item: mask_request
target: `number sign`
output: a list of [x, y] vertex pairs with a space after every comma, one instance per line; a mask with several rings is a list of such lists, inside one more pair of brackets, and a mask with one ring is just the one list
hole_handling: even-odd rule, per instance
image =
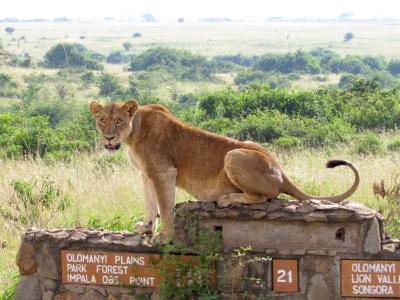
[[295, 259], [274, 259], [272, 263], [273, 281], [273, 292], [298, 292], [299, 288], [298, 280], [298, 261]]

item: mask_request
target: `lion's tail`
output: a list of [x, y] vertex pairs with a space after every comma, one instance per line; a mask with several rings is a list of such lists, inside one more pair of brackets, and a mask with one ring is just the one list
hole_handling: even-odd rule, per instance
[[342, 201], [351, 196], [356, 190], [360, 182], [360, 178], [359, 173], [355, 166], [350, 162], [343, 160], [331, 160], [326, 163], [326, 168], [334, 168], [338, 166], [348, 166], [354, 172], [355, 178], [354, 182], [350, 189], [342, 194], [334, 196], [315, 196], [309, 195], [298, 188], [286, 177], [288, 176], [284, 176], [284, 184], [282, 189], [282, 193], [283, 192], [292, 196], [299, 200], [307, 200], [311, 199], [324, 200], [328, 200], [332, 202], [337, 203]]

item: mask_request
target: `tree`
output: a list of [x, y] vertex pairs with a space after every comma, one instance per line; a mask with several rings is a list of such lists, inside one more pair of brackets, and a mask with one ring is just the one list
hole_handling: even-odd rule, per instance
[[4, 30], [6, 33], [11, 34], [15, 31], [15, 29], [11, 27], [6, 27]]
[[180, 17], [182, 18], [178, 18], [177, 21], [179, 23], [184, 23], [184, 21], [185, 23], [184, 18]]
[[143, 13], [142, 17], [145, 22], [155, 22], [157, 21], [152, 14], [148, 13], [144, 14]]
[[130, 42], [124, 42], [123, 45], [124, 49], [127, 51], [131, 49], [132, 47], [132, 43]]
[[354, 34], [350, 32], [347, 32], [344, 37], [344, 41], [347, 42], [353, 39], [354, 38]]
[[137, 38], [142, 37], [142, 34], [139, 32], [135, 32], [133, 35], [134, 38]]

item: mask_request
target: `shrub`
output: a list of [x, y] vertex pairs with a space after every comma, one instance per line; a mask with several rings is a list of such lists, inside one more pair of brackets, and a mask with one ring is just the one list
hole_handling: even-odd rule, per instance
[[213, 73], [217, 71], [216, 65], [202, 56], [193, 54], [190, 51], [158, 47], [149, 49], [137, 56], [133, 57], [130, 66], [130, 70], [136, 71], [141, 70], [149, 70], [166, 71], [173, 75], [176, 79], [183, 79], [196, 81], [199, 80], [207, 80], [214, 79]]
[[396, 60], [392, 59], [389, 63], [387, 69], [391, 74], [396, 76], [400, 74], [400, 60]]
[[130, 57], [128, 55], [124, 54], [123, 53], [119, 51], [116, 51], [109, 54], [106, 59], [107, 63], [116, 64], [128, 63], [130, 61]]
[[391, 141], [390, 141], [387, 146], [387, 149], [390, 151], [400, 151], [400, 139], [396, 139]]
[[110, 96], [119, 89], [121, 88], [121, 87], [117, 78], [111, 74], [103, 72], [98, 78], [97, 83], [98, 86], [100, 90], [99, 91], [99, 95], [104, 96]]
[[278, 54], [265, 54], [258, 58], [255, 63], [254, 67], [259, 70], [266, 71], [266, 72], [273, 71], [284, 73], [289, 73], [298, 71], [300, 72], [311, 73], [315, 74], [321, 72], [321, 68], [318, 59], [308, 53], [302, 51], [298, 51], [294, 53]]
[[135, 32], [133, 35], [134, 38], [138, 38], [142, 37], [142, 34], [139, 32]]
[[279, 138], [273, 143], [279, 148], [283, 149], [287, 149], [289, 150], [297, 147], [301, 144], [300, 139], [292, 136], [283, 136]]
[[15, 180], [12, 185], [14, 192], [14, 196], [11, 201], [11, 206], [14, 208], [12, 213], [8, 212], [6, 215], [4, 210], [0, 210], [0, 213], [8, 222], [16, 219], [26, 228], [30, 228], [33, 226], [42, 227], [47, 226], [50, 220], [54, 217], [55, 213], [64, 211], [71, 205], [71, 197], [53, 182], [46, 178], [42, 178], [41, 183], [33, 183], [20, 179]]
[[378, 203], [379, 208], [380, 212], [384, 214], [386, 222], [385, 223], [385, 232], [392, 238], [400, 238], [400, 191], [399, 174], [392, 177], [392, 182], [388, 185], [383, 179], [379, 183], [375, 182], [373, 185], [373, 191], [375, 196]]
[[373, 154], [371, 155], [377, 154], [382, 151], [382, 143], [381, 139], [374, 133], [370, 132], [363, 136], [362, 136], [356, 144], [356, 153], [366, 155]]
[[125, 50], [126, 51], [130, 50], [132, 47], [133, 46], [131, 42], [125, 42], [124, 41], [123, 46]]
[[344, 36], [344, 41], [347, 42], [353, 39], [354, 38], [354, 34], [350, 32], [347, 32]]
[[6, 33], [11, 34], [16, 31], [15, 30], [15, 29], [11, 27], [6, 27], [4, 30]]
[[79, 44], [67, 43], [60, 43], [54, 46], [45, 54], [44, 61], [45, 66], [52, 68], [84, 67], [88, 69], [100, 70], [104, 67], [99, 63], [103, 58], [101, 55], [88, 50], [85, 46]]

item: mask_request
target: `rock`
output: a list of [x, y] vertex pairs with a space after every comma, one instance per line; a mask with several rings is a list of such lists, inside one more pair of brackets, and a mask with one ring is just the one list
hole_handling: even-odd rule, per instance
[[311, 279], [311, 282], [308, 289], [307, 294], [307, 300], [327, 300], [331, 299], [330, 294], [329, 296], [329, 291], [323, 276], [320, 274], [316, 274], [318, 275], [314, 275]]
[[354, 214], [354, 212], [349, 211], [341, 209], [336, 209], [338, 210], [333, 210], [333, 211], [327, 214], [327, 216], [328, 220], [337, 221], [346, 220], [351, 218]]
[[227, 212], [227, 216], [231, 218], [236, 218], [240, 215], [240, 211], [239, 211], [235, 209], [228, 209]]
[[326, 255], [326, 250], [322, 249], [310, 249], [309, 251], [308, 249], [306, 253], [310, 255], [317, 255], [322, 256]]
[[87, 236], [83, 233], [78, 231], [75, 231], [67, 240], [67, 241], [72, 243], [85, 241], [87, 240]]
[[327, 220], [327, 216], [325, 214], [318, 212], [312, 212], [310, 213], [309, 213], [304, 216], [304, 220], [307, 222], [315, 222], [319, 221], [322, 222], [326, 222]]
[[290, 255], [291, 253], [292, 252], [288, 249], [278, 249], [278, 251], [279, 255], [286, 256]]
[[43, 293], [42, 300], [53, 300], [54, 298], [54, 293], [51, 291], [46, 291]]
[[330, 256], [336, 256], [337, 255], [337, 251], [335, 250], [330, 249], [330, 250], [327, 251], [327, 255]]
[[267, 215], [269, 220], [270, 218], [271, 220], [276, 219], [283, 218], [281, 217], [286, 216], [286, 213], [285, 212], [281, 212], [277, 211], [272, 213]]
[[54, 291], [57, 289], [57, 282], [56, 280], [48, 279], [42, 279], [41, 281], [43, 284], [44, 289], [47, 291], [47, 290]]
[[371, 254], [376, 254], [380, 253], [381, 249], [381, 241], [379, 227], [379, 223], [378, 221], [375, 217], [372, 222], [370, 224], [364, 243], [364, 252]]
[[58, 294], [54, 297], [54, 300], [78, 300], [78, 297], [77, 297], [72, 293], [68, 291], [64, 291]]
[[300, 256], [305, 255], [306, 251], [305, 249], [295, 249], [297, 250], [292, 250], [291, 255], [298, 255]]
[[53, 247], [51, 247], [48, 243], [44, 243], [40, 250], [38, 252], [37, 257], [37, 261], [38, 265], [37, 272], [40, 277], [45, 278], [58, 280], [60, 272], [59, 270], [59, 266], [57, 263], [60, 259], [58, 250]]
[[303, 261], [304, 261], [303, 265], [306, 272], [313, 273], [328, 273], [331, 265], [331, 259], [325, 256], [306, 256]]
[[267, 212], [263, 211], [258, 211], [260, 212], [256, 212], [253, 216], [254, 219], [260, 219], [266, 216], [267, 214]]
[[299, 206], [296, 210], [297, 213], [309, 213], [315, 211], [315, 209], [316, 209], [314, 205], [310, 204], [306, 204]]
[[390, 254], [395, 252], [396, 250], [395, 244], [385, 244], [387, 245], [383, 245], [382, 248], [382, 252], [385, 253], [390, 253]]
[[200, 203], [198, 202], [192, 201], [190, 201], [185, 204], [185, 208], [189, 211], [196, 210], [200, 208]]
[[24, 275], [30, 275], [37, 272], [37, 263], [35, 255], [35, 250], [31, 243], [27, 242], [23, 242], [20, 246], [16, 258], [16, 263], [18, 267], [21, 274]]
[[211, 214], [209, 212], [205, 211], [199, 211], [197, 212], [198, 216], [205, 218], [210, 217]]
[[251, 209], [256, 210], [266, 210], [268, 206], [268, 203], [266, 202], [263, 203], [253, 204], [250, 206]]
[[273, 255], [277, 253], [278, 253], [278, 249], [272, 248], [270, 249], [266, 249], [265, 252], [267, 255]]
[[20, 280], [17, 285], [16, 289], [15, 300], [40, 300], [40, 288], [39, 279], [34, 275], [31, 275], [27, 276], [21, 276]]
[[76, 294], [83, 294], [85, 291], [84, 286], [80, 285], [69, 284], [65, 284], [64, 286], [65, 290], [69, 291]]
[[79, 299], [84, 300], [104, 300], [108, 299], [97, 291], [90, 289], [92, 290], [87, 291], [86, 293], [79, 297]]
[[228, 213], [228, 209], [220, 209], [216, 210], [214, 214], [215, 214], [215, 217], [227, 217]]
[[283, 211], [293, 213], [297, 212], [296, 211], [297, 206], [293, 204], [291, 205], [285, 206], [283, 209]]
[[201, 208], [202, 210], [210, 212], [210, 211], [214, 211], [216, 208], [216, 206], [214, 202], [205, 202], [201, 203]]

